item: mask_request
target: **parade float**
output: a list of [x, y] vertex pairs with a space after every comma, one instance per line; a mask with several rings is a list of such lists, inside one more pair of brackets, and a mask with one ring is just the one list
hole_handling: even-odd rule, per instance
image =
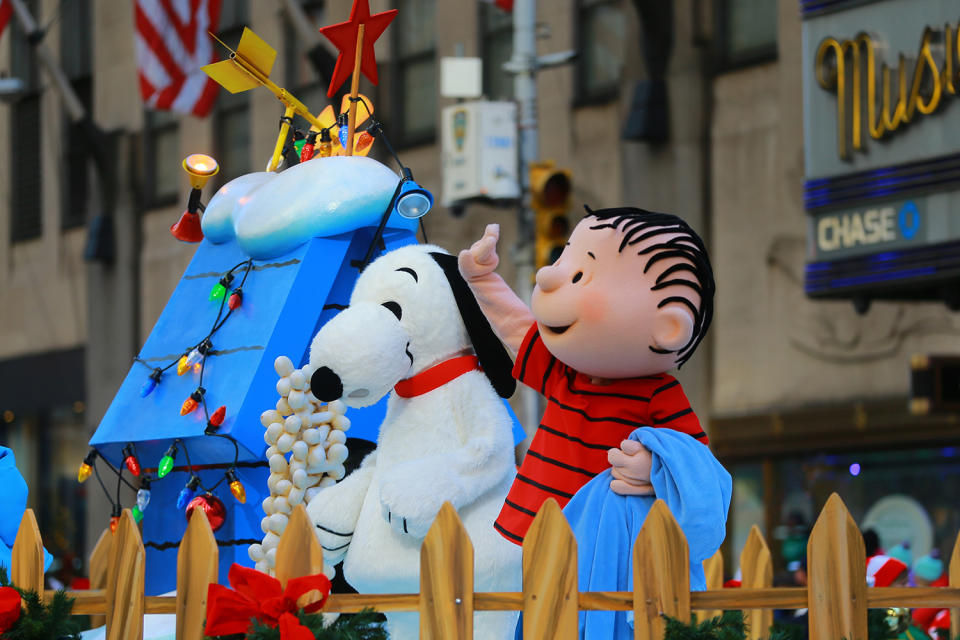
[[[322, 30], [341, 51], [329, 94], [350, 77], [352, 89], [336, 110], [328, 106], [318, 115], [269, 78], [277, 52], [248, 28], [227, 60], [207, 66], [206, 72], [232, 93], [267, 87], [284, 106], [278, 139], [265, 171], [244, 175], [222, 186], [204, 206], [201, 191], [219, 170], [214, 157], [197, 153], [183, 160], [192, 186], [185, 213], [170, 228], [176, 240], [198, 243], [194, 256], [97, 429], [77, 477], [82, 482], [95, 478], [115, 510], [91, 560], [91, 590], [68, 592], [74, 614], [103, 616], [102, 638], [143, 639], [145, 616], [166, 614], [172, 627], [165, 637], [198, 639], [222, 634], [291, 640], [382, 637], [382, 630], [368, 611], [417, 612], [421, 638], [471, 638], [475, 612], [522, 611], [523, 638], [577, 638], [583, 611], [626, 612], [635, 638], [695, 637], [690, 614], [713, 618], [723, 609], [741, 609], [751, 637], [766, 637], [774, 608], [808, 608], [812, 638], [867, 638], [867, 608], [892, 604], [960, 605], [960, 588], [867, 589], [861, 536], [839, 497], [831, 497], [813, 529], [808, 547], [809, 588], [773, 589], [771, 551], [755, 527], [740, 557], [743, 590], [723, 589], [723, 561], [719, 554], [691, 563], [691, 541], [665, 501], [651, 499], [649, 510], [623, 540], [630, 548], [615, 592], [578, 585], [578, 553], [602, 555], [603, 540], [583, 545], [552, 498], [534, 515], [522, 544], [522, 590], [475, 590], [476, 563], [469, 519], [446, 501], [432, 522], [421, 523], [417, 588], [404, 593], [330, 594], [331, 573], [307, 508], [322, 491], [347, 476], [352, 440], [375, 442], [386, 411], [384, 400], [364, 408], [314, 394], [310, 341], [347, 306], [360, 274], [378, 255], [416, 243], [417, 220], [431, 208], [432, 198], [394, 154], [370, 100], [357, 91], [361, 73], [376, 82], [373, 44], [396, 12], [370, 15], [365, 0], [356, 0], [349, 21]], [[25, 511], [12, 548], [12, 586], [0, 580], [0, 637], [33, 638], [25, 630], [67, 613], [65, 598], [43, 588], [44, 550], [32, 511]], [[397, 172], [366, 156], [379, 141], [398, 166]], [[723, 626], [745, 635], [743, 622], [701, 624], [702, 637]], [[949, 584], [960, 585], [960, 542], [951, 563]], [[291, 130], [294, 114], [311, 124], [306, 133]], [[137, 493], [134, 503], [122, 502], [124, 484]]]
[[[357, 276], [373, 258], [393, 248], [416, 242], [417, 220], [432, 207], [433, 196], [414, 181], [411, 170], [401, 164], [375, 115], [372, 101], [357, 90], [361, 73], [374, 83], [378, 81], [373, 46], [397, 11], [370, 15], [366, 2], [356, 2], [349, 20], [320, 30], [341, 50], [329, 92], [332, 96], [348, 78], [352, 83], [337, 112], [329, 104], [318, 115], [270, 78], [277, 52], [248, 28], [225, 60], [205, 66], [204, 71], [233, 94], [264, 87], [285, 106], [276, 145], [264, 171], [245, 174], [225, 184], [203, 205], [202, 190], [219, 169], [216, 159], [198, 152], [182, 161], [192, 186], [185, 212], [170, 230], [175, 239], [198, 244], [195, 254], [90, 441], [91, 448], [78, 473], [81, 482], [95, 474], [113, 507], [113, 527], [125, 505], [142, 525], [147, 554], [147, 593], [162, 593], [174, 587], [175, 577], [169, 570], [193, 509], [203, 509], [215, 532], [220, 550], [220, 577], [223, 582], [233, 561], [272, 571], [276, 544], [292, 509], [345, 475], [347, 428], [353, 439], [375, 442], [385, 403], [345, 415], [342, 402], [320, 403], [310, 393], [304, 367], [310, 342], [320, 327], [345, 307]], [[377, 143], [386, 149], [398, 166], [396, 171], [367, 156]], [[136, 504], [122, 505], [120, 487], [124, 484], [137, 492]], [[292, 129], [294, 115], [311, 125], [307, 132]]]

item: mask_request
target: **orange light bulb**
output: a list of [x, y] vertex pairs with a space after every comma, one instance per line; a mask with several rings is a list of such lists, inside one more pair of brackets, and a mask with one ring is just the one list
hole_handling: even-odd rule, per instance
[[203, 399], [205, 391], [202, 387], [200, 387], [190, 395], [183, 403], [179, 415], [184, 416], [196, 409], [199, 404]]
[[198, 402], [191, 397], [188, 397], [183, 403], [181, 407], [180, 414], [182, 417], [193, 411], [197, 408]]

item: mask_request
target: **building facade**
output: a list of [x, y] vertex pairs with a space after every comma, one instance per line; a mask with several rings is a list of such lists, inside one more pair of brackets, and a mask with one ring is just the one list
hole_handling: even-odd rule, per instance
[[[806, 3], [791, 0], [543, 0], [538, 3], [539, 53], [576, 49], [575, 62], [538, 73], [540, 156], [573, 171], [573, 202], [597, 208], [627, 204], [680, 214], [701, 232], [711, 252], [718, 288], [713, 327], [693, 359], [678, 374], [718, 453], [736, 478], [729, 547], [739, 551], [751, 523], [760, 522], [778, 552], [794, 511], [809, 525], [831, 491], [839, 491], [858, 520], [888, 494], [904, 494], [925, 508], [937, 545], [960, 528], [960, 512], [936, 497], [960, 479], [955, 451], [945, 448], [956, 428], [952, 415], [913, 416], [908, 411], [910, 355], [954, 350], [960, 321], [942, 301], [876, 301], [862, 315], [849, 300], [812, 300], [804, 290], [809, 215], [804, 206], [805, 159], [803, 69], [815, 63], [803, 39]], [[28, 4], [48, 32], [44, 39], [108, 140], [115, 171], [107, 191], [100, 190], [85, 147], [16, 23], [0, 40], [0, 68], [26, 81], [26, 92], [0, 107], [0, 144], [8, 159], [0, 179], [0, 407], [3, 417], [1, 443], [15, 448], [45, 535], [62, 537], [63, 549], [90, 550], [110, 511], [93, 481], [78, 487], [75, 473], [93, 431], [192, 255], [194, 247], [173, 240], [168, 229], [183, 210], [189, 185], [179, 163], [190, 152], [210, 153], [222, 164], [218, 183], [267, 165], [283, 108], [267, 90], [220, 96], [211, 115], [203, 119], [144, 110], [138, 91], [132, 2], [105, 0], [35, 0]], [[512, 51], [511, 17], [493, 6], [473, 0], [371, 0], [372, 12], [396, 6], [400, 16], [377, 43], [380, 86], [361, 85], [401, 157], [420, 183], [439, 195], [441, 180], [440, 111], [455, 101], [438, 97], [439, 58], [476, 55], [484, 60], [484, 93], [491, 99], [513, 99], [512, 78], [500, 68]], [[246, 24], [279, 50], [272, 78], [318, 112], [324, 107], [326, 83], [303, 54], [311, 46], [290, 23], [284, 0], [225, 0], [217, 36], [234, 46]], [[501, 223], [501, 273], [511, 282], [516, 276], [509, 249], [516, 239], [516, 208], [471, 203], [455, 209], [435, 208], [424, 220], [428, 240], [456, 252], [481, 236], [487, 222]], [[105, 211], [111, 218], [115, 249], [112, 261], [83, 259]], [[346, 20], [350, 1], [301, 2], [314, 27]], [[836, 128], [833, 121], [809, 125]]]

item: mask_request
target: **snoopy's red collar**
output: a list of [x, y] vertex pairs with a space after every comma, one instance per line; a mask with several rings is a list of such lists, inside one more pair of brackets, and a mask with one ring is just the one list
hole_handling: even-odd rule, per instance
[[467, 355], [452, 358], [439, 363], [407, 379], [399, 381], [394, 388], [398, 396], [405, 398], [409, 398], [425, 394], [440, 387], [458, 377], [470, 371], [480, 369], [479, 361], [477, 355]]

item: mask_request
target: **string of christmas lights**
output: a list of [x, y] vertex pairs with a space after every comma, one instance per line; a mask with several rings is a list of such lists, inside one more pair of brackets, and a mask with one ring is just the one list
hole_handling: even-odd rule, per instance
[[[142, 473], [142, 467], [134, 443], [130, 442], [122, 449], [123, 465], [115, 469], [94, 447], [89, 450], [78, 470], [78, 481], [83, 484], [94, 472], [112, 508], [111, 530], [115, 530], [122, 510], [120, 490], [124, 484], [137, 492], [136, 502], [131, 511], [136, 521], [140, 522], [151, 499], [151, 483], [167, 476], [174, 466], [179, 447], [183, 447], [190, 477], [177, 499], [177, 509], [187, 509], [188, 513], [196, 506], [208, 507], [196, 501], [203, 499], [220, 502], [212, 493], [225, 479], [235, 499], [242, 504], [246, 499], [245, 489], [236, 472], [239, 455], [238, 442], [230, 435], [217, 433], [226, 416], [226, 405], [221, 405], [211, 414], [208, 408], [203, 378], [207, 357], [213, 350], [212, 339], [234, 312], [243, 305], [242, 289], [253, 266], [253, 260], [249, 259], [236, 265], [226, 272], [210, 290], [209, 301], [219, 302], [218, 312], [211, 329], [203, 339], [185, 349], [180, 357], [161, 367], [153, 366], [138, 355], [135, 360], [151, 369], [151, 373], [140, 389], [141, 398], [147, 398], [161, 382], [164, 373], [176, 366], [178, 375], [182, 375], [191, 369], [199, 373], [197, 388], [181, 405], [180, 416], [188, 415], [200, 407], [206, 420], [203, 435], [224, 438], [233, 444], [235, 452], [233, 463], [216, 483], [209, 487], [203, 485], [190, 460], [186, 442], [176, 438], [159, 462], [155, 479]], [[116, 499], [112, 496], [102, 479], [96, 464], [97, 458], [101, 458], [117, 477]], [[124, 466], [131, 475], [140, 478], [139, 487], [135, 487], [123, 477]], [[232, 288], [234, 282], [239, 276], [239, 284]]]

